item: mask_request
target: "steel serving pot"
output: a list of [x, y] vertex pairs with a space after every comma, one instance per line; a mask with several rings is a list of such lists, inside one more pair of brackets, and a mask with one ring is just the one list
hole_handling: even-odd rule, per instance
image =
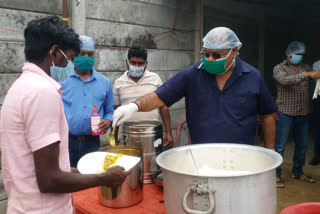
[[[214, 143], [212, 144], [206, 144], [192, 145], [175, 148], [162, 153], [156, 159], [158, 165], [162, 168], [163, 172], [165, 207], [167, 214], [183, 214], [185, 213], [196, 214], [276, 214], [276, 205], [277, 201], [275, 180], [276, 180], [275, 170], [282, 162], [282, 157], [277, 153], [271, 150], [255, 146], [235, 144], [226, 144]], [[198, 168], [198, 175], [194, 165]], [[192, 155], [195, 162], [192, 162]]]
[[[140, 202], [143, 198], [143, 176], [142, 159], [140, 162], [131, 169], [131, 173], [127, 177], [125, 181], [120, 185], [116, 187], [111, 187], [101, 186], [98, 190], [98, 195], [99, 201], [102, 205], [115, 208], [128, 207], [136, 204]], [[117, 146], [113, 147], [109, 147], [104, 149], [105, 152], [120, 153], [126, 155], [134, 156], [138, 157], [142, 157], [142, 149], [138, 147], [132, 146]]]

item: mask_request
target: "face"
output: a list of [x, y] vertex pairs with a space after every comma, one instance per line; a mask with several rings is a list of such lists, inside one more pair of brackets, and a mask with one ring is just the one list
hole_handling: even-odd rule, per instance
[[[201, 52], [201, 55], [206, 57], [208, 60], [209, 61], [213, 61], [225, 58], [225, 56], [226, 58], [231, 49], [221, 49], [217, 50], [213, 49], [208, 49], [204, 48]], [[225, 67], [231, 66], [230, 65], [235, 57], [237, 56], [238, 51], [238, 47], [236, 47], [232, 49], [230, 54], [226, 61]]]
[[80, 53], [79, 54], [83, 56], [92, 57], [94, 57], [94, 52], [92, 51], [84, 50], [80, 50]]
[[[289, 61], [292, 57], [293, 56], [287, 56], [287, 58]], [[304, 54], [301, 54], [299, 53], [294, 55], [299, 55], [304, 56]]]
[[130, 65], [138, 67], [142, 67], [146, 65], [148, 63], [141, 57], [131, 57], [128, 61]]
[[[54, 64], [56, 66], [60, 67], [64, 67], [68, 64], [68, 60], [72, 60], [73, 62], [74, 57], [78, 54], [72, 49], [68, 49], [70, 50], [64, 51], [64, 52], [60, 50], [60, 48], [56, 45], [55, 44], [49, 52], [51, 60]], [[65, 53], [65, 57], [64, 55]]]

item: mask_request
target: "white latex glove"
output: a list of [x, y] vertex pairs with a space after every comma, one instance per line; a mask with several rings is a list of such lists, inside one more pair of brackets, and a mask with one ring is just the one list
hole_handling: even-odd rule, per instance
[[137, 104], [133, 103], [132, 103], [118, 107], [115, 111], [113, 115], [113, 123], [112, 127], [115, 128], [115, 127], [120, 125], [125, 122], [132, 117], [133, 114], [138, 111], [138, 107]]
[[316, 99], [318, 97], [320, 90], [320, 79], [318, 79], [316, 83], [316, 86], [314, 91], [313, 98], [311, 99]]

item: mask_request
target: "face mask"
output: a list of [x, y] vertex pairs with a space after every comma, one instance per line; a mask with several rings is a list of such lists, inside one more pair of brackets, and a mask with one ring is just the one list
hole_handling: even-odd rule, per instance
[[295, 65], [300, 64], [303, 58], [303, 55], [300, 55], [292, 54], [292, 56], [290, 60], [290, 63]]
[[77, 69], [81, 72], [86, 73], [90, 71], [92, 69], [95, 62], [95, 58], [93, 57], [91, 57], [79, 55], [78, 56], [74, 58], [74, 64]]
[[63, 81], [68, 78], [74, 69], [74, 66], [70, 59], [69, 61], [68, 59], [62, 50], [60, 48], [60, 51], [63, 55], [68, 61], [67, 65], [64, 67], [55, 66], [53, 60], [52, 62], [52, 66], [50, 68], [50, 74], [52, 78], [59, 82]]
[[145, 69], [145, 66], [139, 67], [138, 67], [131, 65], [127, 62], [129, 66], [129, 68], [128, 72], [131, 77], [133, 77], [137, 78], [142, 77]]
[[70, 76], [74, 69], [74, 64], [70, 61], [72, 60], [68, 60], [68, 63], [66, 67], [51, 66], [50, 68], [51, 76], [54, 79], [58, 82], [61, 82], [65, 80]]
[[225, 68], [226, 59], [228, 58], [232, 50], [233, 49], [231, 49], [227, 56], [224, 58], [213, 61], [209, 61], [206, 57], [203, 57], [203, 66], [205, 70], [206, 71], [211, 74], [218, 75], [219, 75], [223, 74], [229, 70], [233, 63], [234, 63], [235, 59], [234, 59], [228, 68]]

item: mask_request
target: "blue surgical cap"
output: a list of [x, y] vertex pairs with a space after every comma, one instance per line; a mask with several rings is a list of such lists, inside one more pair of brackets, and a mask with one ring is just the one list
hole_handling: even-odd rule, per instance
[[225, 27], [216, 27], [209, 31], [203, 39], [203, 48], [212, 49], [230, 49], [236, 47], [241, 48], [242, 44], [235, 33], [230, 29]]
[[294, 42], [290, 42], [287, 49], [286, 50], [285, 54], [288, 56], [290, 56], [294, 54], [304, 54], [306, 53], [306, 49], [304, 43], [299, 41], [292, 41]]
[[80, 38], [82, 45], [81, 43], [81, 48], [79, 49], [84, 50], [91, 51], [95, 51], [94, 42], [94, 40], [90, 37], [83, 35], [81, 35]]

